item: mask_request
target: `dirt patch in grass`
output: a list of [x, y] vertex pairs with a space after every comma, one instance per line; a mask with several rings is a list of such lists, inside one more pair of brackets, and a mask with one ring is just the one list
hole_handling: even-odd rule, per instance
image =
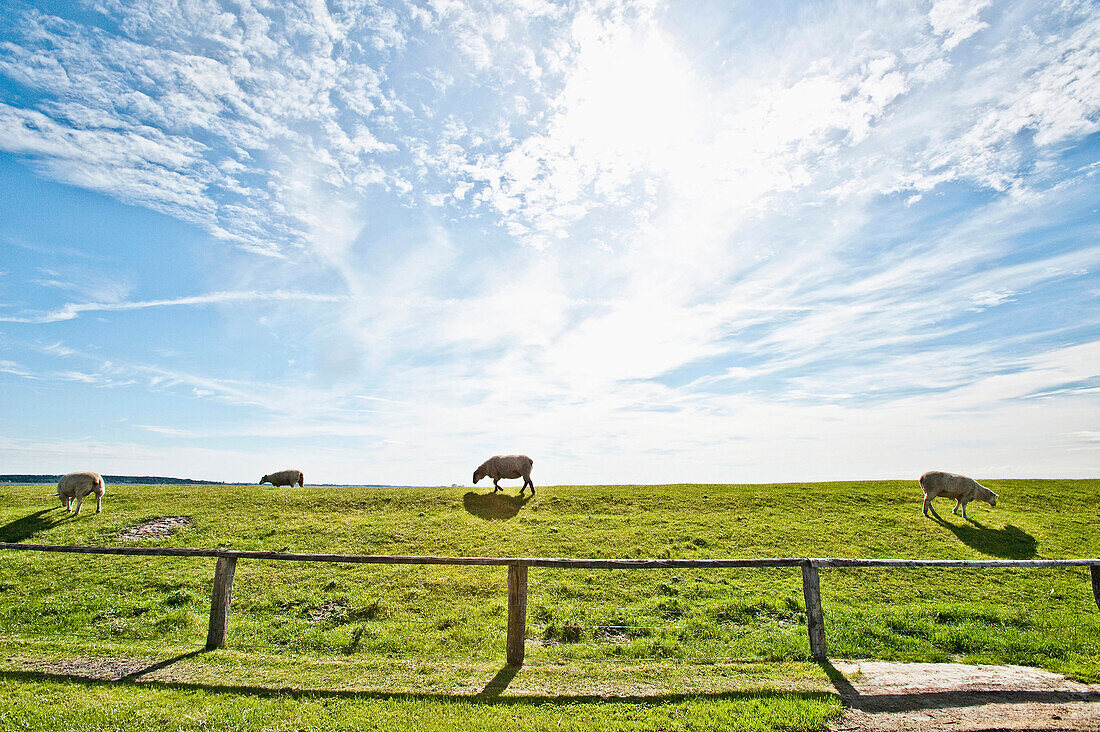
[[837, 662], [833, 665], [843, 676], [834, 673], [834, 683], [848, 709], [830, 728], [836, 731], [860, 731], [875, 732], [951, 730], [955, 732], [976, 732], [980, 730], [1100, 730], [1100, 685], [1083, 684], [1068, 680], [1062, 675], [1031, 667], [926, 663], [896, 663], [876, 661]]
[[37, 659], [25, 659], [22, 664], [26, 670], [52, 675], [98, 680], [116, 681], [139, 674], [155, 664], [155, 659], [80, 656], [68, 659], [50, 661]]
[[168, 516], [148, 520], [128, 528], [118, 534], [118, 539], [122, 541], [134, 541], [165, 537], [181, 528], [191, 525], [192, 519], [187, 516]]
[[329, 600], [318, 605], [309, 612], [309, 618], [311, 622], [318, 623], [326, 622], [335, 623], [339, 623], [348, 619], [348, 605], [346, 601], [334, 600]]

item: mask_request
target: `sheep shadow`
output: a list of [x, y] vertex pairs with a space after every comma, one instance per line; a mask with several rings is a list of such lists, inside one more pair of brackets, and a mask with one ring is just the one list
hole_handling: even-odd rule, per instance
[[464, 509], [472, 515], [485, 520], [507, 520], [515, 517], [524, 506], [528, 503], [532, 496], [511, 496], [497, 492], [482, 494], [471, 491], [465, 494], [463, 500]]
[[64, 506], [56, 506], [50, 509], [44, 509], [28, 515], [0, 527], [0, 542], [11, 543], [16, 543], [24, 541], [43, 531], [47, 530], [62, 523], [71, 518], [70, 514], [64, 513]]
[[968, 546], [992, 557], [1007, 559], [1031, 559], [1037, 557], [1037, 541], [1035, 537], [1018, 527], [1010, 524], [1001, 529], [996, 529], [984, 525], [973, 519], [967, 519], [968, 524], [956, 525], [939, 517], [938, 522], [952, 532], [961, 541]]

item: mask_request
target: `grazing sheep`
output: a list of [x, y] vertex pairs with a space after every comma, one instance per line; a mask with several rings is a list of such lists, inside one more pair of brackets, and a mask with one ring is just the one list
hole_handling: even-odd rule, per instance
[[[57, 486], [57, 496], [65, 506], [67, 511], [75, 516], [79, 515], [83, 498], [95, 492], [97, 502], [96, 514], [100, 512], [102, 507], [102, 499], [105, 492], [105, 484], [103, 478], [95, 472], [74, 472], [62, 476]], [[74, 498], [76, 502], [76, 509], [73, 513], [72, 506]]]
[[287, 469], [268, 475], [264, 475], [259, 482], [261, 485], [266, 482], [270, 482], [275, 487], [298, 485], [304, 487], [304, 474], [299, 470]]
[[533, 460], [526, 455], [508, 455], [504, 456], [495, 456], [487, 460], [473, 472], [473, 484], [477, 483], [486, 476], [493, 480], [494, 492], [502, 490], [497, 481], [501, 479], [523, 478], [524, 483], [519, 495], [522, 496], [527, 487], [531, 487], [531, 495], [535, 496], [535, 488], [530, 478], [530, 473], [533, 466]]
[[931, 503], [933, 499], [940, 496], [957, 499], [952, 513], [956, 514], [961, 506], [963, 519], [966, 519], [966, 504], [973, 500], [982, 500], [987, 502], [992, 506], [996, 506], [997, 494], [968, 477], [951, 473], [936, 471], [930, 471], [923, 474], [919, 480], [922, 489], [925, 495], [923, 505], [924, 516], [928, 516], [931, 509], [932, 514], [939, 518]]

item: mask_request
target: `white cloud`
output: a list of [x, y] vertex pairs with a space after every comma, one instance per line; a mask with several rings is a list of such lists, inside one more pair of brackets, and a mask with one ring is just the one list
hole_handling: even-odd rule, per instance
[[140, 301], [114, 301], [104, 302], [70, 303], [56, 310], [42, 313], [13, 316], [0, 316], [0, 322], [40, 324], [71, 320], [90, 312], [114, 312], [166, 307], [191, 306], [258, 301], [309, 303], [332, 303], [347, 300], [346, 296], [276, 290], [270, 291], [237, 291], [219, 292], [168, 299]]
[[[285, 22], [265, 4], [239, 3], [226, 13], [188, 3], [102, 4], [123, 29], [114, 35], [30, 12], [21, 41], [0, 53], [0, 73], [43, 94], [35, 107], [0, 106], [0, 144], [60, 179], [194, 222], [269, 259], [222, 276], [238, 290], [130, 301], [129, 291], [0, 317], [0, 321], [42, 325], [92, 313], [269, 301], [283, 303], [261, 320], [226, 307], [228, 323], [303, 342], [296, 361], [263, 380], [121, 358], [32, 373], [225, 406], [243, 421], [232, 432], [284, 441], [329, 435], [356, 456], [316, 449], [333, 471], [373, 469], [372, 481], [411, 482], [398, 467], [430, 443], [425, 480], [448, 483], [470, 456], [512, 449], [533, 452], [551, 480], [793, 479], [915, 473], [941, 459], [969, 472], [1087, 466], [1087, 451], [1059, 463], [1058, 444], [1095, 428], [1080, 405], [1092, 405], [1084, 350], [1066, 349], [1096, 327], [1085, 284], [1100, 265], [1094, 229], [1083, 223], [1096, 196], [1094, 174], [1061, 161], [1096, 130], [1100, 103], [1100, 26], [1089, 4], [992, 6], [987, 3], [847, 4], [742, 33], [733, 49], [707, 42], [670, 7], [614, 3], [578, 9], [534, 2], [519, 6], [441, 2], [403, 9], [287, 4]], [[189, 430], [142, 416], [142, 430], [195, 442], [229, 436], [227, 430]], [[950, 438], [981, 433], [980, 448], [964, 448]], [[268, 282], [291, 282], [313, 293], [262, 288]], [[78, 358], [76, 343], [50, 348], [59, 357]]]
[[0, 359], [0, 372], [9, 374], [29, 379], [35, 379], [39, 378], [33, 372], [16, 362], [4, 359]]
[[151, 432], [176, 437], [193, 437], [196, 433], [191, 430], [185, 430], [153, 425], [136, 425], [141, 429]]
[[85, 268], [78, 271], [69, 271], [62, 273], [42, 268], [40, 271], [41, 277], [33, 282], [42, 286], [58, 289], [75, 294], [83, 299], [94, 299], [108, 303], [116, 303], [127, 297], [131, 289], [130, 284], [115, 277], [110, 277], [96, 274]]
[[981, 11], [992, 4], [991, 0], [935, 0], [929, 14], [929, 19], [935, 33], [944, 37], [943, 43], [945, 50], [952, 50], [962, 42], [982, 29], [987, 28], [988, 24], [980, 20]]
[[393, 152], [393, 145], [378, 138], [373, 125], [385, 126], [390, 105], [381, 89], [382, 79], [351, 35], [368, 29], [398, 48], [402, 33], [392, 10], [370, 7], [348, 8], [335, 19], [319, 4], [288, 4], [274, 15], [271, 8], [241, 2], [231, 12], [215, 11], [203, 4], [158, 2], [135, 5], [107, 2], [101, 9], [115, 17], [122, 32], [115, 33], [30, 10], [19, 17], [20, 43], [8, 43], [0, 53], [0, 72], [47, 97], [35, 110], [0, 104], [0, 149], [35, 158], [39, 167], [51, 177], [137, 203], [199, 225], [252, 252], [277, 256], [296, 249], [310, 230], [304, 210], [289, 208], [279, 196], [293, 173], [270, 164], [287, 156], [306, 156], [324, 169], [316, 177], [360, 193], [375, 183], [373, 157]]

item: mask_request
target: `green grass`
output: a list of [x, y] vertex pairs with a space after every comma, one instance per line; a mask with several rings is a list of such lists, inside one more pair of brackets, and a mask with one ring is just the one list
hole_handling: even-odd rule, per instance
[[507, 729], [512, 730], [710, 730], [751, 731], [821, 729], [830, 715], [821, 712], [834, 706], [822, 695], [751, 693], [684, 698], [593, 699], [547, 698], [481, 700], [458, 697], [377, 696], [312, 693], [298, 694], [236, 693], [169, 687], [152, 689], [101, 684], [0, 679], [0, 727], [6, 730], [96, 731], [148, 729], [153, 730], [296, 730], [302, 732], [328, 730], [434, 731]]
[[[380, 718], [395, 727], [425, 729], [506, 722], [521, 729], [553, 727], [563, 718], [566, 729], [819, 729], [838, 707], [823, 669], [810, 663], [799, 570], [529, 570], [527, 666], [491, 697], [483, 693], [503, 666], [506, 571], [498, 567], [379, 566], [240, 561], [236, 573], [228, 650], [193, 655], [204, 642], [214, 560], [0, 553], [1, 729], [16, 715], [31, 729], [79, 729], [159, 728], [154, 718], [163, 713], [185, 729], [368, 729]], [[311, 552], [438, 555], [703, 558], [797, 556], [944, 558], [1063, 558], [1100, 556], [1097, 515], [1100, 481], [1002, 480], [985, 483], [1002, 495], [997, 508], [971, 503], [969, 522], [949, 515], [950, 502], [939, 502], [942, 524], [922, 516], [916, 481], [740, 486], [715, 485], [544, 487], [529, 501], [467, 489], [281, 489], [246, 487], [109, 486], [103, 513], [70, 519], [52, 502], [50, 486], [0, 487], [0, 541], [116, 545], [118, 532], [148, 518], [186, 514], [194, 523], [167, 538], [138, 544]], [[875, 569], [822, 569], [820, 581], [831, 657], [1031, 664], [1087, 681], [1100, 681], [1100, 619], [1085, 570]], [[128, 684], [77, 683], [81, 659], [145, 658], [148, 665], [183, 657]], [[25, 698], [58, 698], [52, 723], [37, 721]], [[220, 719], [213, 728], [180, 711], [193, 707]], [[298, 689], [293, 695], [259, 693], [257, 689]]]

